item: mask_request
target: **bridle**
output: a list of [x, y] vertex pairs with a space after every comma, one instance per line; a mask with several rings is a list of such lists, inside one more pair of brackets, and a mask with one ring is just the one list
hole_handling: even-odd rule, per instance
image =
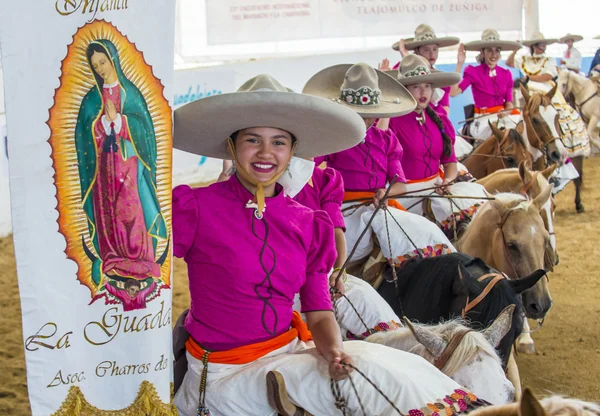
[[457, 349], [464, 338], [468, 333], [474, 331], [471, 329], [465, 328], [458, 331], [452, 338], [442, 353], [438, 358], [434, 360], [433, 365], [441, 371], [447, 364]]
[[[589, 97], [581, 103], [577, 103], [574, 94], [573, 95], [573, 100], [577, 108], [578, 106], [580, 110], [583, 105], [584, 105], [595, 97], [600, 95], [597, 88], [596, 91]], [[567, 75], [567, 79], [565, 95], [571, 92], [569, 87], [570, 85], [571, 75], [570, 77], [571, 71], [568, 71]]]
[[544, 159], [544, 166], [547, 167], [549, 166], [549, 162], [547, 154], [547, 149], [550, 144], [555, 143], [558, 138], [550, 136], [550, 140], [545, 141], [540, 135], [532, 122], [530, 106], [530, 101], [528, 101], [525, 106], [523, 113], [523, 119], [526, 124], [526, 129], [531, 132], [539, 145], [538, 150], [542, 151], [542, 156]]

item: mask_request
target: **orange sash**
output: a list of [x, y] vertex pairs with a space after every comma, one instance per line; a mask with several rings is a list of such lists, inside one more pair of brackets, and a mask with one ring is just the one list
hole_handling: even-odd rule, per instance
[[[501, 106], [497, 106], [486, 108], [475, 108], [475, 113], [478, 114], [494, 114], [499, 112], [505, 110], [504, 106], [500, 105]], [[514, 108], [512, 109], [511, 110], [510, 115], [519, 115], [520, 113], [519, 109]]]
[[[343, 201], [350, 201], [360, 199], [375, 198], [375, 192], [365, 191], [345, 191]], [[399, 202], [393, 199], [388, 199], [387, 202], [388, 206], [404, 211], [406, 210]]]
[[208, 356], [208, 362], [218, 364], [224, 364], [237, 365], [250, 363], [274, 351], [287, 345], [295, 339], [298, 338], [303, 341], [307, 341], [312, 340], [312, 336], [306, 324], [303, 320], [299, 312], [294, 311], [290, 330], [272, 339], [257, 343], [238, 347], [225, 351], [217, 351], [213, 352], [204, 350], [192, 337], [189, 337], [186, 343], [186, 350], [196, 359], [203, 361], [205, 354]]
[[444, 177], [444, 173], [442, 169], [440, 169], [438, 173], [426, 178], [414, 180], [407, 180], [407, 184], [415, 184], [428, 182], [433, 180], [437, 177], [439, 176], [443, 181]]

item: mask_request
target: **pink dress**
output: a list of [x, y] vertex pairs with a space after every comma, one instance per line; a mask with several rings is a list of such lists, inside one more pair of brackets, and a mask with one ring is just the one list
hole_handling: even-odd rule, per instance
[[341, 207], [344, 195], [344, 187], [342, 178], [339, 172], [329, 167], [322, 169], [315, 166], [311, 180], [309, 182], [294, 199], [301, 204], [314, 210], [324, 210], [329, 216], [333, 223], [334, 228], [340, 228], [345, 230], [344, 218], [341, 211]]
[[205, 188], [192, 189], [187, 186], [176, 187], [173, 192], [173, 239], [175, 256], [184, 258], [188, 266], [191, 307], [185, 323], [186, 328], [196, 342], [208, 350], [220, 351], [269, 340], [289, 330], [292, 318], [294, 295], [299, 292], [303, 312], [332, 310], [328, 280], [328, 276], [337, 255], [332, 223], [325, 211], [314, 211], [285, 196], [279, 187], [277, 196], [266, 198], [266, 208], [262, 221], [255, 217], [253, 208], [246, 208], [246, 204], [254, 198], [240, 183], [235, 175], [227, 181], [213, 184]]
[[97, 177], [93, 187], [92, 195], [98, 240], [103, 263], [103, 272], [109, 276], [129, 277], [139, 279], [145, 279], [149, 277], [160, 277], [160, 265], [155, 262], [152, 236], [148, 233], [144, 219], [144, 213], [138, 189], [138, 174], [140, 161], [130, 140], [127, 118], [121, 114], [121, 88], [115, 87], [110, 95], [109, 88], [103, 88], [102, 95], [104, 103], [111, 101], [116, 108], [117, 119], [112, 122], [108, 122], [105, 109], [94, 125], [94, 137], [96, 141], [98, 152]]
[[375, 191], [386, 187], [387, 182], [391, 180], [394, 176], [398, 175], [397, 182], [406, 182], [403, 167], [401, 163], [403, 150], [397, 138], [391, 130], [384, 131], [372, 125], [367, 132], [365, 139], [362, 143], [348, 150], [315, 159], [316, 166], [326, 160], [327, 165], [340, 173], [343, 179], [345, 191]]
[[[417, 121], [418, 115], [415, 111], [411, 113], [400, 117], [391, 118], [389, 128], [395, 133], [404, 151], [402, 159], [402, 164], [407, 180], [418, 180], [427, 178], [437, 174], [441, 165], [457, 161], [454, 151], [454, 146], [452, 148], [452, 154], [449, 156], [443, 156], [443, 141], [441, 133], [436, 125], [430, 117], [425, 116], [426, 121], [423, 126]], [[446, 133], [451, 138], [453, 146], [454, 145], [455, 135], [454, 129], [450, 121], [447, 117], [440, 115]]]
[[462, 81], [459, 83], [459, 87], [463, 92], [471, 85], [475, 107], [483, 109], [500, 106], [504, 107], [505, 102], [513, 102], [513, 80], [511, 72], [504, 68], [497, 66], [493, 71], [485, 64], [481, 64], [476, 66], [470, 65], [465, 68]]
[[108, 283], [104, 286], [109, 293], [117, 298], [123, 303], [123, 308], [124, 312], [141, 309], [146, 309], [146, 299], [155, 289], [157, 285], [154, 280], [152, 283], [142, 290], [139, 291], [136, 296], [132, 298], [125, 289], [119, 289]]

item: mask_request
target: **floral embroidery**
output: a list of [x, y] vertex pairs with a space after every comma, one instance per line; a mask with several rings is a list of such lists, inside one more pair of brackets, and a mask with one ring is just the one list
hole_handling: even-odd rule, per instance
[[444, 231], [452, 229], [455, 223], [459, 223], [458, 222], [468, 218], [472, 218], [473, 216], [483, 204], [478, 203], [466, 209], [464, 209], [458, 212], [453, 212], [446, 220], [442, 221], [441, 226]]
[[405, 78], [419, 76], [428, 75], [431, 73], [429, 69], [423, 66], [418, 66], [414, 69], [403, 73], [403, 77]]
[[449, 254], [452, 252], [447, 245], [443, 244], [438, 244], [434, 246], [428, 246], [424, 248], [419, 248], [418, 250], [414, 250], [396, 258], [395, 263], [397, 268], [402, 265], [409, 260], [418, 257], [426, 258], [440, 256], [440, 255]]
[[477, 402], [478, 402], [478, 398], [471, 393], [457, 388], [452, 394], [440, 400], [438, 400], [434, 403], [429, 403], [424, 407], [420, 409], [415, 409], [409, 410], [408, 415], [413, 416], [440, 416], [443, 414], [447, 416], [454, 416], [460, 413], [463, 413], [470, 409], [468, 408]]
[[418, 37], [416, 37], [415, 41], [420, 41], [432, 39], [436, 39], [436, 37], [433, 33], [429, 32], [426, 33]]
[[366, 331], [359, 335], [354, 334], [349, 331], [346, 332], [346, 338], [349, 340], [363, 340], [370, 335], [374, 333], [382, 332], [386, 332], [390, 330], [394, 330], [402, 326], [392, 320], [388, 323], [385, 322], [381, 322], [374, 326], [370, 331]]
[[365, 106], [368, 105], [378, 105], [380, 102], [381, 90], [377, 89], [373, 89], [365, 86], [355, 90], [350, 88], [344, 89], [341, 92], [341, 99], [348, 104]]

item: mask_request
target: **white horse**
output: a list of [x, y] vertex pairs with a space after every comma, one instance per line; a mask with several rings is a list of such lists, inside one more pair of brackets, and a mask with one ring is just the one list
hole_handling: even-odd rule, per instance
[[596, 148], [600, 149], [600, 133], [598, 127], [600, 120], [600, 100], [599, 85], [591, 79], [575, 74], [568, 70], [560, 70], [557, 83], [561, 93], [566, 97], [572, 93], [575, 101], [576, 110], [579, 112], [583, 119], [587, 124], [587, 131], [591, 141]]
[[[495, 348], [511, 327], [512, 317], [515, 307], [511, 304], [499, 315], [489, 328], [482, 332], [470, 331], [461, 320], [454, 320], [432, 326], [411, 323], [406, 319], [407, 326], [392, 331], [376, 333], [366, 338], [367, 342], [382, 344], [397, 349], [419, 355], [435, 365], [445, 374], [474, 393], [478, 397], [488, 401], [493, 404], [503, 404], [513, 402], [515, 395], [515, 389], [513, 385], [507, 378]], [[461, 335], [458, 344], [454, 340]]]

